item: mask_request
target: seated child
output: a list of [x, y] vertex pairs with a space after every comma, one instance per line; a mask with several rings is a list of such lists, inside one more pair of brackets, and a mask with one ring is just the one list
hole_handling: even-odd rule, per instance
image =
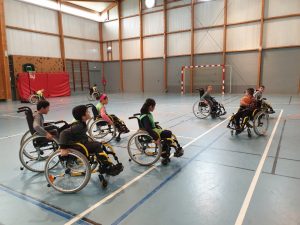
[[53, 138], [57, 138], [60, 131], [66, 128], [66, 126], [64, 126], [60, 128], [56, 126], [52, 125], [46, 126], [45, 128], [45, 124], [43, 115], [49, 114], [48, 113], [50, 108], [50, 104], [48, 101], [44, 100], [40, 100], [37, 105], [37, 110], [33, 115], [34, 120], [33, 123], [33, 127], [37, 134], [41, 136], [45, 136], [48, 140], [53, 140]]
[[121, 133], [128, 133], [129, 131], [130, 130], [126, 127], [125, 123], [116, 116], [114, 115], [107, 115], [107, 114], [105, 106], [106, 105], [108, 104], [108, 97], [106, 94], [102, 94], [100, 97], [99, 102], [96, 106], [97, 109], [99, 114], [103, 120], [105, 120], [109, 125], [113, 125], [114, 124], [116, 128], [119, 133], [119, 137]]
[[93, 87], [90, 88], [90, 95], [91, 95], [95, 92], [99, 92], [97, 85], [98, 84], [94, 84]]
[[[256, 100], [258, 100], [262, 99], [262, 96], [265, 89], [265, 86], [261, 85], [258, 90], [257, 89], [255, 93], [254, 94], [254, 98], [255, 96]], [[266, 102], [264, 102], [268, 109], [269, 109], [271, 110], [267, 112], [271, 114], [275, 113], [275, 112], [270, 104]]]
[[[143, 127], [149, 134], [154, 140], [156, 144], [160, 144], [160, 140], [163, 139], [171, 138], [173, 133], [169, 130], [165, 130], [159, 127], [155, 124], [155, 121], [151, 112], [153, 112], [155, 108], [156, 104], [155, 100], [148, 98], [145, 102], [142, 107], [140, 111], [141, 115], [140, 117], [141, 123]], [[168, 158], [170, 155], [169, 149], [166, 148], [168, 147], [165, 143], [162, 147], [162, 155], [160, 155], [164, 158]], [[176, 144], [178, 145], [176, 150], [174, 154], [175, 157], [179, 157], [183, 155], [184, 151], [183, 150], [180, 146], [178, 142]]]
[[243, 118], [247, 116], [251, 115], [255, 106], [255, 98], [253, 97], [254, 91], [254, 89], [252, 88], [248, 88], [245, 93], [245, 95], [241, 98], [240, 103], [240, 107], [238, 111], [234, 116], [235, 120], [235, 124], [237, 132], [238, 133], [242, 132], [241, 131], [240, 122], [240, 118]]
[[106, 154], [100, 154], [105, 150], [105, 146], [102, 143], [90, 140], [87, 134], [87, 128], [86, 121], [92, 118], [91, 117], [87, 107], [84, 105], [80, 105], [73, 108], [72, 112], [73, 116], [77, 122], [70, 125], [70, 127], [64, 130], [60, 133], [59, 144], [60, 142], [61, 155], [64, 156], [68, 155], [68, 148], [79, 142], [85, 146], [90, 153], [94, 153], [104, 166], [106, 174], [114, 176], [119, 174], [124, 168], [118, 164], [114, 165], [110, 160]]
[[212, 118], [214, 118], [218, 115], [217, 114], [221, 115], [225, 115], [226, 113], [224, 108], [224, 112], [218, 112], [219, 110], [219, 106], [222, 107], [224, 107], [218, 103], [215, 99], [215, 98], [210, 95], [213, 91], [213, 87], [212, 85], [208, 85], [206, 89], [206, 91], [203, 95], [202, 98], [210, 105], [211, 109], [211, 114]]
[[44, 100], [45, 99], [43, 95], [44, 93], [44, 89], [41, 89], [36, 92], [36, 93], [39, 97], [39, 98]]

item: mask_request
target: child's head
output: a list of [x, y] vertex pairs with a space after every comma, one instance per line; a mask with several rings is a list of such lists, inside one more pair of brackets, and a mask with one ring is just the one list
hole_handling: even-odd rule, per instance
[[254, 89], [252, 88], [248, 88], [246, 91], [246, 95], [251, 96], [255, 95], [254, 94]]
[[103, 93], [102, 95], [101, 93], [100, 99], [100, 103], [104, 104], [104, 105], [108, 104], [108, 96], [107, 95]]
[[73, 116], [75, 119], [76, 120], [81, 122], [85, 122], [90, 119], [91, 119], [90, 112], [89, 113], [88, 108], [84, 105], [81, 105], [74, 107], [72, 111]]
[[206, 89], [207, 92], [210, 93], [213, 91], [213, 86], [212, 85], [208, 85]]
[[96, 84], [92, 85], [95, 87], [98, 85]]
[[40, 113], [45, 114], [47, 114], [49, 112], [50, 104], [48, 101], [44, 100], [40, 100], [37, 105], [37, 109]]
[[264, 92], [265, 88], [264, 84], [263, 86], [262, 84], [259, 88], [259, 91]]
[[156, 104], [155, 100], [150, 98], [146, 99], [146, 100], [141, 109], [141, 113], [144, 114], [146, 114], [150, 112], [153, 112], [155, 108]]

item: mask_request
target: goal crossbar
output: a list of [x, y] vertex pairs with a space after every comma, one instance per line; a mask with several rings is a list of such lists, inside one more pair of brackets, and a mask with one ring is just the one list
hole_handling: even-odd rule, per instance
[[203, 68], [220, 67], [222, 68], [222, 95], [224, 95], [225, 91], [225, 76], [226, 66], [223, 64], [207, 64], [205, 65], [186, 66], [182, 66], [181, 71], [181, 94], [183, 95], [185, 92], [185, 73], [184, 73], [186, 69]]

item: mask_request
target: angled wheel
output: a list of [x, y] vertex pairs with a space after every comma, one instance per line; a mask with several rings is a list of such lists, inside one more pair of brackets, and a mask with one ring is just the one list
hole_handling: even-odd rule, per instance
[[26, 139], [27, 139], [31, 136], [31, 132], [28, 130], [22, 137], [20, 141], [20, 146], [22, 146], [22, 145]]
[[114, 125], [108, 125], [108, 123], [102, 119], [96, 119], [96, 120], [92, 122], [89, 128], [88, 132], [91, 137], [96, 140], [99, 141], [106, 143], [110, 142], [116, 135], [116, 129]]
[[[61, 156], [61, 155], [59, 150], [50, 155], [45, 165], [45, 174], [48, 185], [52, 187], [56, 190], [63, 193], [74, 193], [79, 191], [83, 189], [88, 183], [90, 179], [91, 175], [91, 167], [87, 157], [78, 151], [71, 148], [67, 156]], [[59, 162], [57, 165], [57, 161]]]
[[45, 166], [46, 160], [49, 156], [51, 154], [58, 149], [58, 143], [54, 140], [48, 140], [44, 137], [36, 135], [34, 135], [29, 138], [25, 140], [20, 149], [19, 153], [19, 157], [20, 161], [25, 168], [31, 171], [36, 172], [44, 172], [44, 168]]
[[266, 135], [269, 125], [269, 115], [264, 111], [260, 111], [254, 116], [253, 123], [253, 127], [254, 131], [258, 136], [262, 136]]
[[38, 103], [39, 99], [39, 97], [38, 96], [34, 94], [35, 95], [31, 95], [29, 98], [29, 102], [32, 104], [36, 105]]
[[128, 153], [131, 159], [132, 160], [137, 163], [144, 166], [149, 166], [157, 162], [159, 159], [161, 155], [161, 145], [156, 145], [153, 140], [151, 136], [145, 131], [139, 131], [136, 133], [129, 139], [127, 147]]
[[207, 103], [204, 101], [201, 100], [199, 101], [200, 100], [196, 101], [193, 105], [193, 112], [196, 117], [200, 119], [203, 119], [208, 117], [211, 113], [211, 108], [208, 103]]

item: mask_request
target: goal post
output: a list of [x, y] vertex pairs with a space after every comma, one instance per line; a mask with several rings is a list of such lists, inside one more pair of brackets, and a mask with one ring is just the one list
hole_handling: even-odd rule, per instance
[[[225, 79], [226, 67], [232, 67], [230, 65], [218, 64], [207, 64], [205, 65], [185, 66], [182, 66], [181, 69], [181, 93], [182, 95], [186, 93], [185, 87], [186, 83], [185, 79], [186, 74], [185, 71], [188, 70], [192, 70], [198, 68], [221, 68], [221, 89], [222, 95], [226, 94], [225, 93]], [[232, 68], [230, 68], [229, 73], [230, 71], [230, 87], [231, 85], [231, 76]], [[194, 87], [190, 87], [192, 91], [192, 89]], [[230, 88], [230, 93], [231, 91], [231, 86]]]

